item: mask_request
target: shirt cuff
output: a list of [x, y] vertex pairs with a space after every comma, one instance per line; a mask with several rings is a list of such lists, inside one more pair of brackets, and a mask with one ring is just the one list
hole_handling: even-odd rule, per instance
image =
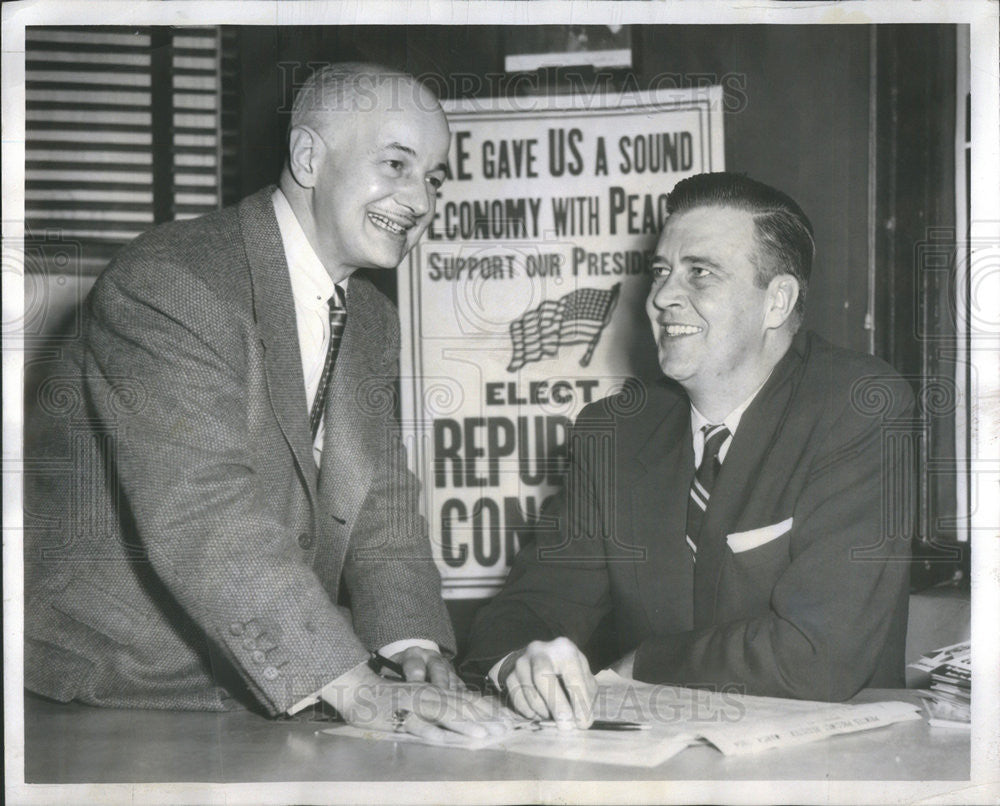
[[386, 658], [390, 658], [394, 655], [407, 649], [413, 647], [417, 647], [440, 653], [440, 647], [436, 642], [425, 639], [404, 639], [392, 642], [380, 648], [379, 654]]
[[[378, 652], [384, 657], [389, 657], [411, 647], [419, 647], [440, 653], [440, 647], [436, 642], [425, 639], [404, 639], [385, 645]], [[320, 689], [300, 700], [287, 709], [286, 714], [290, 716], [295, 714], [309, 706], [319, 702], [325, 690], [338, 684], [342, 677], [352, 673], [354, 668], [343, 675], [332, 680]]]
[[315, 704], [320, 701], [324, 692], [328, 689], [335, 686], [345, 677], [355, 672], [359, 666], [367, 666], [367, 660], [349, 670], [342, 675], [335, 678], [315, 692], [301, 699], [287, 709], [285, 713], [290, 716], [294, 715], [307, 707]]

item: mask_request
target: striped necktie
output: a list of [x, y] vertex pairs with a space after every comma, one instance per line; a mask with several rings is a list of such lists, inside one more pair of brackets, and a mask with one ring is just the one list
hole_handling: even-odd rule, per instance
[[310, 414], [310, 429], [314, 441], [322, 418], [329, 386], [347, 319], [346, 306], [343, 289], [339, 286], [335, 286], [335, 295], [328, 300], [330, 332], [328, 348], [321, 376]]
[[693, 559], [696, 559], [698, 543], [705, 511], [720, 467], [718, 456], [720, 450], [725, 442], [730, 436], [729, 430], [723, 425], [707, 425], [702, 428], [704, 436], [704, 448], [700, 465], [697, 469], [691, 485], [687, 510], [686, 540], [692, 552]]

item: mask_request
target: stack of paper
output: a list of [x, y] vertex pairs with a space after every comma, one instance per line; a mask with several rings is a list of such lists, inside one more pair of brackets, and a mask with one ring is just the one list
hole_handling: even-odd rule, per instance
[[939, 727], [969, 729], [971, 721], [971, 644], [968, 641], [933, 651], [909, 666], [914, 669], [929, 674], [930, 689], [921, 693], [930, 726]]

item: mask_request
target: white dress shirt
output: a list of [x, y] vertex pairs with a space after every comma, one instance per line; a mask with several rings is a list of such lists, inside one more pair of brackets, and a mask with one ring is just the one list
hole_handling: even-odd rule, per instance
[[[280, 189], [275, 189], [272, 199], [290, 276], [306, 395], [307, 411], [310, 411], [315, 399], [324, 366], [330, 338], [329, 309], [328, 300], [335, 294], [335, 284], [307, 239], [291, 207]], [[313, 447], [313, 457], [318, 468], [321, 464], [324, 424], [321, 419]], [[346, 296], [348, 282], [346, 278], [338, 284]]]
[[[328, 300], [334, 295], [335, 284], [309, 242], [284, 194], [278, 187], [272, 195], [272, 202], [277, 220], [286, 261], [289, 269], [305, 388], [308, 413], [316, 396], [329, 344], [330, 333]], [[403, 639], [382, 647], [378, 652], [386, 658], [411, 647], [420, 647], [439, 652], [440, 648], [435, 642], [424, 639]], [[317, 467], [321, 466], [324, 425], [321, 419], [313, 445], [313, 457]], [[301, 700], [287, 710], [290, 715], [319, 700], [320, 691]], [[339, 284], [346, 297], [348, 283], [345, 277]], [[335, 686], [339, 679], [332, 680], [327, 686]]]
[[703, 426], [721, 424], [726, 426], [730, 434], [720, 447], [718, 458], [720, 466], [724, 461], [741, 419], [746, 410], [751, 404], [771, 375], [770, 371], [759, 386], [740, 404], [727, 415], [723, 419], [721, 423], [712, 423], [691, 403], [691, 426], [694, 456], [694, 465], [697, 469], [701, 463], [704, 448], [705, 438]]

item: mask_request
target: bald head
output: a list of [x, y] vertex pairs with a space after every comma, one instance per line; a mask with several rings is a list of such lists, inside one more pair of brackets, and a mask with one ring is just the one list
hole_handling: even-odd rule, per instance
[[348, 115], [371, 112], [380, 108], [389, 110], [407, 108], [433, 115], [442, 115], [440, 104], [434, 93], [410, 74], [373, 63], [345, 62], [326, 65], [312, 73], [299, 90], [293, 103], [289, 131], [298, 126], [307, 126], [323, 134], [329, 134], [333, 123]]

